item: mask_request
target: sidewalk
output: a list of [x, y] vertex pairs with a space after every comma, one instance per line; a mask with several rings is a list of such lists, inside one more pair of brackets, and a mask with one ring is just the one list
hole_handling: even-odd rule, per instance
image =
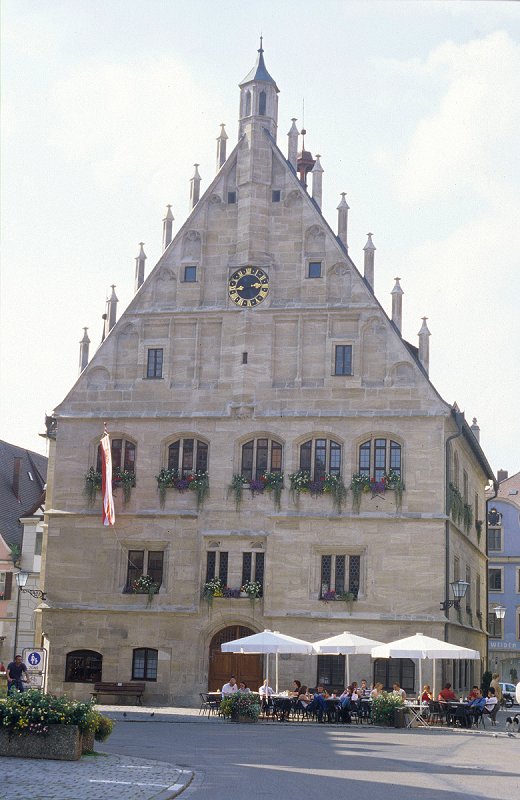
[[191, 782], [193, 775], [192, 771], [178, 769], [166, 763], [115, 755], [96, 754], [83, 756], [78, 762], [33, 759], [1, 758], [0, 800], [87, 800], [161, 800], [169, 800], [178, 796]]

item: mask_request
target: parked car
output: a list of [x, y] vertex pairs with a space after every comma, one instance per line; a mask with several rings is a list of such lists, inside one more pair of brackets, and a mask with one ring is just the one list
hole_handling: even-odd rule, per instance
[[515, 704], [516, 700], [516, 685], [509, 683], [499, 683], [501, 688], [503, 697], [506, 707], [511, 707]]

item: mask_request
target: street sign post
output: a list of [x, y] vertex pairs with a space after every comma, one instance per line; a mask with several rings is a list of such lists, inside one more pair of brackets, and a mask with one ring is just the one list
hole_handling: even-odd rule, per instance
[[43, 688], [46, 668], [46, 661], [47, 651], [43, 648], [24, 648], [22, 658], [27, 668], [29, 688]]

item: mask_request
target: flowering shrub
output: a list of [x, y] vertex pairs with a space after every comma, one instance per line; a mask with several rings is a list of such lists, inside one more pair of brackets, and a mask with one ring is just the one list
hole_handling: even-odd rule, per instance
[[390, 726], [394, 724], [394, 712], [395, 708], [403, 706], [404, 702], [400, 695], [387, 692], [382, 692], [373, 698], [371, 706], [371, 718], [373, 723]]
[[7, 729], [10, 735], [45, 735], [49, 733], [49, 724], [78, 725], [81, 732], [93, 732], [97, 740], [104, 740], [112, 732], [113, 722], [95, 710], [93, 702], [79, 702], [71, 700], [64, 696], [59, 698], [49, 694], [44, 694], [38, 690], [32, 689], [24, 692], [13, 691], [4, 702], [0, 703], [0, 729]]
[[353, 474], [350, 487], [353, 493], [353, 506], [355, 511], [359, 512], [361, 501], [361, 496], [363, 493], [382, 494], [387, 490], [395, 490], [396, 506], [399, 509], [402, 503], [402, 495], [404, 488], [404, 484], [399, 474], [393, 470], [388, 471], [390, 472], [384, 474], [380, 480], [358, 473]]
[[197, 504], [197, 511], [201, 510], [206, 499], [209, 493], [209, 475], [205, 472], [201, 472], [191, 473], [182, 477], [177, 469], [171, 469], [163, 468], [156, 477], [160, 499], [160, 506], [164, 507], [166, 496], [166, 490], [169, 488], [174, 488], [181, 492], [188, 490], [196, 492]]
[[238, 691], [233, 694], [225, 697], [220, 704], [219, 711], [225, 716], [235, 719], [242, 715], [257, 720], [260, 713], [260, 706], [258, 697], [251, 693], [243, 693]]

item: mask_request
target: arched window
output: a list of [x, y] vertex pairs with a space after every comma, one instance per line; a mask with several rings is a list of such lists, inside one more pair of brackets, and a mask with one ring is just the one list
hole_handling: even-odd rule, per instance
[[157, 681], [158, 653], [157, 649], [146, 648], [133, 649], [132, 672], [132, 680], [138, 680]]
[[[392, 658], [390, 659], [376, 659], [374, 662], [374, 684], [378, 682], [382, 683], [385, 691], [391, 691], [394, 683], [398, 683], [407, 693], [412, 693], [416, 690], [415, 683], [415, 665], [413, 660], [404, 658]], [[417, 687], [417, 692], [418, 690], [423, 687]]]
[[334, 475], [340, 475], [341, 471], [341, 445], [333, 440], [317, 438], [319, 439], [312, 439], [302, 444], [300, 448], [300, 470], [309, 472], [312, 480], [317, 481], [321, 480], [328, 473]]
[[258, 438], [246, 442], [242, 447], [241, 473], [243, 477], [250, 481], [259, 479], [264, 472], [280, 473], [282, 469], [282, 444], [276, 441], [266, 438]]
[[[126, 471], [131, 473], [135, 473], [136, 452], [136, 447], [135, 443], [129, 440], [121, 438], [111, 438], [112, 469], [114, 474], [118, 471]], [[101, 445], [99, 445], [97, 452], [97, 471], [101, 473], [102, 465], [102, 456]]]
[[246, 91], [245, 96], [245, 107], [244, 116], [250, 116], [251, 114], [251, 95], [250, 91]]
[[259, 115], [266, 115], [266, 95], [265, 91], [261, 91], [259, 94], [259, 112], [258, 110]]
[[102, 655], [98, 652], [87, 650], [78, 650], [67, 653], [66, 660], [66, 666], [65, 681], [70, 682], [94, 683], [102, 680]]
[[170, 445], [168, 449], [168, 469], [177, 470], [182, 478], [194, 472], [207, 472], [208, 466], [208, 446], [205, 442], [192, 438], [178, 439]]
[[359, 448], [359, 458], [358, 473], [376, 481], [381, 481], [384, 475], [389, 473], [391, 470], [400, 477], [402, 468], [401, 449], [401, 445], [395, 441], [382, 438], [374, 438], [361, 444]]

